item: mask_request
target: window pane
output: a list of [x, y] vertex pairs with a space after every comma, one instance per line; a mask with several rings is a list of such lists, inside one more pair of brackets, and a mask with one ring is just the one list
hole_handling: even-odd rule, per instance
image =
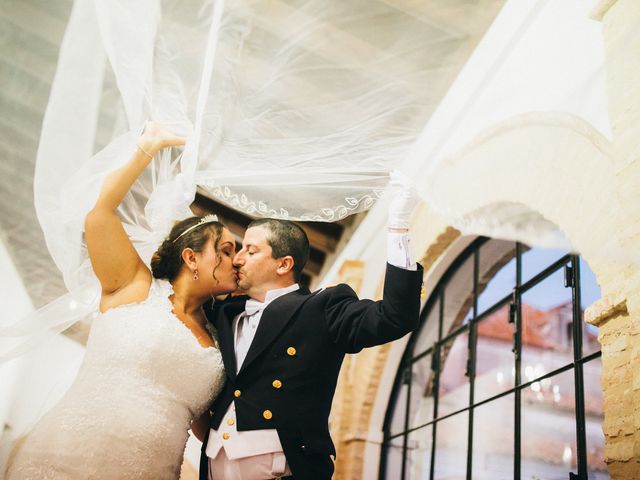
[[[581, 311], [584, 313], [584, 310], [596, 301], [601, 298], [601, 291], [597, 282], [594, 274], [584, 260], [580, 258]], [[583, 347], [582, 351], [583, 357], [601, 350], [600, 344], [597, 337], [598, 333], [597, 327], [586, 323], [582, 322], [583, 332]]]
[[511, 394], [478, 407], [474, 409], [473, 456], [473, 480], [494, 480], [513, 479], [514, 425], [514, 395]]
[[581, 306], [583, 310], [602, 297], [600, 288], [597, 282], [595, 275], [587, 263], [580, 257], [580, 271], [581, 293]]
[[542, 389], [536, 383], [522, 391], [521, 443], [522, 449], [521, 478], [567, 479], [569, 471], [577, 473], [576, 436], [574, 374], [573, 369], [547, 379], [548, 385]]
[[513, 388], [514, 384], [514, 373], [515, 357], [512, 351], [514, 326], [508, 322], [508, 307], [506, 306], [478, 322], [477, 327], [475, 396], [476, 402]]
[[572, 289], [564, 287], [564, 270], [560, 269], [522, 295], [522, 382], [528, 382], [555, 369], [573, 362], [572, 317]]
[[404, 437], [400, 436], [389, 441], [384, 444], [386, 451], [386, 459], [385, 478], [388, 480], [397, 480], [401, 478], [403, 455], [403, 441]]
[[479, 270], [478, 289], [479, 293], [478, 304], [478, 312], [482, 313], [505, 297], [511, 294], [516, 283], [515, 243], [501, 240], [491, 240], [481, 246], [479, 253]]
[[438, 339], [439, 305], [440, 303], [438, 299], [433, 305], [427, 316], [425, 323], [423, 324], [419, 333], [413, 349], [413, 357], [417, 356], [431, 348]]
[[444, 307], [443, 330], [443, 337], [452, 330], [467, 322], [472, 317], [473, 295], [473, 256], [469, 256], [453, 275], [451, 279], [447, 282], [444, 293]]
[[601, 346], [598, 337], [598, 328], [593, 325], [588, 324], [583, 321], [582, 324], [583, 338], [582, 353], [582, 357], [585, 357], [593, 353], [595, 353], [601, 350]]
[[600, 357], [583, 364], [584, 388], [584, 393], [586, 420], [585, 422], [586, 432], [587, 461], [588, 469], [588, 476], [590, 480], [603, 480], [610, 479], [604, 459], [604, 435], [602, 430], [602, 426], [604, 418], [603, 413], [603, 394], [600, 380], [602, 363]]
[[[408, 384], [404, 380], [398, 392], [393, 408], [393, 414], [389, 426], [389, 434], [392, 435], [405, 431], [405, 416], [407, 404]], [[406, 374], [403, 374], [403, 379], [407, 379]]]
[[456, 411], [469, 405], [469, 379], [465, 374], [468, 355], [468, 333], [464, 332], [445, 343], [441, 349], [440, 365], [441, 371], [439, 382], [438, 417], [440, 417]]
[[408, 442], [407, 478], [413, 480], [429, 480], [430, 476], [430, 471], [432, 447], [432, 427], [428, 426], [409, 433]]
[[426, 355], [426, 356], [414, 362], [412, 366], [412, 378], [410, 407], [409, 424], [410, 429], [423, 425], [433, 419], [434, 396], [433, 387], [433, 383], [434, 377], [432, 369], [432, 355]]
[[462, 480], [466, 478], [467, 437], [468, 425], [468, 413], [464, 412], [436, 424], [436, 441], [435, 466], [435, 473], [434, 478], [444, 480]]
[[526, 282], [555, 262], [570, 252], [563, 250], [536, 248], [532, 248], [523, 253], [522, 254], [522, 283]]

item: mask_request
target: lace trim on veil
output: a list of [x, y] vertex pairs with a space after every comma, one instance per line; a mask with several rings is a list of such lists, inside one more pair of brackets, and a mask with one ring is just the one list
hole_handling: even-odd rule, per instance
[[264, 201], [251, 199], [244, 193], [237, 193], [225, 185], [224, 187], [216, 187], [208, 191], [217, 199], [230, 206], [251, 215], [258, 215], [264, 217], [286, 219], [294, 218], [304, 221], [309, 221], [330, 222], [339, 220], [358, 212], [366, 210], [372, 207], [378, 199], [383, 196], [384, 190], [377, 189], [364, 193], [359, 196], [344, 196], [341, 204], [331, 207], [329, 206], [321, 208], [318, 213], [297, 215], [291, 214], [290, 210], [282, 207], [278, 209], [272, 208]]

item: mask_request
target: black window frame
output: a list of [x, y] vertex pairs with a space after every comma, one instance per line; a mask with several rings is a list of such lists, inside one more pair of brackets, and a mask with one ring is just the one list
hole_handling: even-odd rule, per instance
[[[521, 425], [522, 391], [534, 383], [570, 370], [574, 370], [577, 473], [568, 472], [568, 479], [588, 480], [588, 472], [586, 438], [583, 365], [602, 356], [600, 349], [583, 357], [582, 342], [585, 328], [582, 316], [580, 282], [580, 259], [578, 255], [569, 253], [554, 261], [526, 282], [522, 282], [522, 256], [529, 248], [523, 244], [515, 241], [516, 282], [512, 292], [479, 313], [478, 309], [479, 248], [492, 239], [485, 237], [478, 237], [455, 259], [438, 282], [421, 312], [419, 328], [412, 335], [408, 342], [397, 372], [384, 421], [379, 472], [379, 479], [387, 480], [387, 460], [392, 441], [402, 437], [402, 459], [401, 476], [389, 480], [406, 479], [407, 475], [408, 438], [410, 433], [431, 426], [431, 454], [429, 478], [434, 480], [435, 470], [437, 424], [444, 420], [468, 411], [468, 429], [466, 465], [466, 479], [471, 480], [473, 476], [473, 451], [474, 411], [477, 407], [487, 404], [507, 395], [514, 395], [514, 460], [513, 471], [515, 480], [519, 480], [521, 476]], [[571, 288], [572, 318], [573, 361], [522, 384], [521, 360], [522, 356], [522, 295], [560, 270], [564, 270], [565, 288]], [[515, 380], [513, 388], [476, 402], [474, 396], [477, 338], [477, 326], [479, 322], [509, 304], [509, 322], [514, 324], [513, 349]], [[440, 365], [440, 353], [443, 346], [467, 331], [469, 335], [468, 350], [468, 361], [465, 373], [469, 380], [469, 400], [467, 406], [439, 417], [438, 412]], [[443, 332], [444, 300], [448, 283], [458, 270], [471, 257], [473, 262], [473, 295], [472, 318], [465, 324], [455, 327], [449, 332]], [[410, 372], [413, 363], [431, 354], [431, 364], [434, 399], [432, 420], [409, 429], [409, 422], [412, 380]], [[438, 335], [432, 346], [414, 355], [414, 347], [432, 311], [438, 307]], [[404, 413], [404, 428], [402, 432], [390, 434], [390, 428], [399, 394], [403, 384], [408, 385]]]

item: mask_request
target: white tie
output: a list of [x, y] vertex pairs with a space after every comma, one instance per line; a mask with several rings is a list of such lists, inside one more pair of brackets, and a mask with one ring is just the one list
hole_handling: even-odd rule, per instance
[[245, 306], [245, 315], [248, 317], [253, 315], [261, 311], [266, 307], [266, 303], [261, 302], [251, 299], [247, 299]]

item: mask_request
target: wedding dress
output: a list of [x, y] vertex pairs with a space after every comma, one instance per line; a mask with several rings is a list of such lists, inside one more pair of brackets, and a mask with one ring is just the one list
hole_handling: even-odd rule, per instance
[[201, 415], [223, 386], [225, 377], [221, 355], [218, 348], [203, 348], [190, 330], [175, 317], [169, 297], [172, 293], [171, 283], [154, 279], [147, 299], [142, 302], [120, 306], [101, 314], [94, 320], [87, 344], [86, 355], [75, 382], [63, 398], [32, 430], [16, 454], [7, 478], [11, 480], [36, 479], [178, 479], [191, 420]]

